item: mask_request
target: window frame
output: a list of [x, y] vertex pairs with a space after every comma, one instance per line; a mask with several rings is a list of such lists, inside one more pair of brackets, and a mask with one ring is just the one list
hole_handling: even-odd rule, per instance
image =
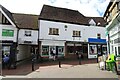
[[99, 33], [97, 33], [97, 39], [101, 39], [101, 34]]
[[81, 37], [81, 31], [73, 30], [72, 38], [73, 37]]
[[59, 35], [59, 28], [49, 28], [49, 35]]
[[[33, 36], [32, 35], [32, 31], [24, 31], [24, 36], [29, 37]], [[28, 36], [28, 34], [29, 34], [29, 35]]]

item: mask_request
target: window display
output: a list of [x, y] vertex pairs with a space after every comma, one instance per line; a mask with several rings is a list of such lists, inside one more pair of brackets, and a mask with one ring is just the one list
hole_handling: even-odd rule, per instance
[[49, 46], [42, 46], [42, 56], [48, 56], [49, 54]]
[[91, 45], [89, 46], [90, 48], [90, 55], [96, 55], [97, 53], [97, 46], [95, 45]]

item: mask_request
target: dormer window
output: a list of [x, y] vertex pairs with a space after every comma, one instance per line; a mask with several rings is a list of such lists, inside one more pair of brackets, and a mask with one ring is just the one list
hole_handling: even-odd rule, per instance
[[97, 25], [100, 26], [101, 24], [102, 23], [98, 22]]
[[92, 18], [89, 22], [89, 25], [94, 26], [96, 26], [96, 24], [94, 20]]

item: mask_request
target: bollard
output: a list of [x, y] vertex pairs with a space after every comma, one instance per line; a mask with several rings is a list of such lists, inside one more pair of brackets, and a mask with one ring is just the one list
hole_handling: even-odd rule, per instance
[[34, 59], [32, 59], [32, 71], [34, 71]]
[[61, 68], [61, 61], [59, 59], [59, 68]]
[[81, 59], [79, 59], [79, 65], [81, 65]]
[[79, 59], [78, 57], [79, 61], [79, 65], [81, 65], [81, 55], [79, 53]]

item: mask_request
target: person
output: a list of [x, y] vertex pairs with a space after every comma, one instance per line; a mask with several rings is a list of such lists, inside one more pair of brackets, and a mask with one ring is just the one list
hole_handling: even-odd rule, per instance
[[79, 55], [77, 50], [76, 53], [77, 59], [79, 59]]
[[54, 48], [53, 49], [53, 60], [55, 60], [56, 54], [56, 52]]
[[3, 60], [3, 67], [7, 66], [8, 67], [9, 60], [9, 56], [8, 55], [4, 55]]

